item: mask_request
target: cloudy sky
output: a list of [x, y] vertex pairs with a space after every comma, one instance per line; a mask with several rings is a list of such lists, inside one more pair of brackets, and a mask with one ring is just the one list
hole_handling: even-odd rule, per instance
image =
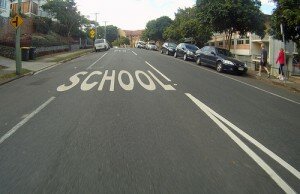
[[[95, 20], [95, 13], [99, 13], [97, 19], [100, 25], [104, 25], [104, 21], [108, 21], [107, 24], [110, 25], [114, 25], [120, 28], [127, 30], [135, 30], [144, 29], [146, 24], [150, 20], [155, 19], [161, 16], [168, 16], [173, 19], [175, 17], [174, 13], [180, 8], [190, 7], [194, 5], [196, 1], [194, 0], [87, 0], [75, 0], [77, 4], [78, 8], [82, 15], [89, 16], [91, 20]], [[271, 14], [271, 12], [274, 7], [274, 5], [267, 0], [262, 0], [263, 7], [261, 8], [264, 13]]]

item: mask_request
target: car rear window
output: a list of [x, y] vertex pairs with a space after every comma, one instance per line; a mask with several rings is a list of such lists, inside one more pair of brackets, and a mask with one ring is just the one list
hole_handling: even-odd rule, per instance
[[95, 45], [97, 43], [104, 43], [104, 40], [102, 39], [96, 39], [95, 41]]
[[187, 44], [186, 47], [187, 49], [195, 51], [199, 49], [197, 46]]

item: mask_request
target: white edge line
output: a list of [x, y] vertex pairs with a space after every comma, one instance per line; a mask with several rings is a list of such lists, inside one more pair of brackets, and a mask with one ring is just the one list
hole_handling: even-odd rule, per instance
[[92, 64], [88, 67], [86, 68], [88, 69], [92, 69], [90, 68], [94, 65], [104, 57], [107, 53], [106, 53], [103, 55]]
[[274, 153], [259, 142], [246, 133], [242, 130], [220, 115], [210, 108], [206, 106], [206, 107], [209, 111], [212, 114], [226, 124], [235, 131], [241, 135], [261, 150], [268, 155], [277, 162], [281, 165], [291, 173], [299, 179], [300, 179], [300, 172], [292, 166], [286, 162], [281, 158]]
[[151, 67], [163, 77], [168, 81], [171, 82], [171, 80], [158, 70], [149, 63], [150, 62], [145, 61], [145, 63]]
[[137, 56], [137, 54], [133, 51], [131, 51], [131, 52]]
[[45, 68], [42, 70], [35, 72], [34, 75], [36, 75], [43, 72], [51, 69], [61, 64], [59, 63]]
[[280, 176], [253, 151], [242, 141], [233, 133], [219, 120], [208, 110], [206, 105], [205, 105], [189, 93], [185, 93], [185, 95], [191, 99], [205, 114], [209, 117], [238, 145], [241, 149], [245, 151], [247, 155], [248, 155], [266, 172], [277, 184], [280, 187], [287, 193], [296, 193]]
[[21, 127], [32, 118], [43, 109], [51, 102], [56, 98], [54, 97], [52, 97], [49, 99], [35, 110], [30, 114], [26, 117], [20, 122], [16, 125], [0, 138], [0, 144], [1, 144], [8, 138], [12, 135]]
[[[300, 102], [295, 101], [285, 97], [279, 95], [274, 93], [260, 88], [247, 83], [236, 79], [214, 71], [207, 69], [203, 67], [194, 65], [185, 61], [182, 62], [186, 62], [184, 63], [189, 64], [191, 66], [196, 67], [209, 72], [225, 77], [238, 82], [251, 87], [264, 92], [272, 95], [285, 100], [296, 104], [300, 105]], [[181, 59], [176, 59], [179, 60]], [[176, 60], [175, 58], [174, 60]]]

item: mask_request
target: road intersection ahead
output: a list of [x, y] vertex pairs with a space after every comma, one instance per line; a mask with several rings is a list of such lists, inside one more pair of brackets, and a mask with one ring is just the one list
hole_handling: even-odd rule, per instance
[[237, 76], [229, 74], [220, 74], [211, 68], [198, 66], [194, 63], [155, 52], [137, 49], [111, 49], [105, 52], [92, 53], [69, 62], [1, 86], [0, 91], [2, 102], [0, 106], [0, 193], [285, 193], [300, 192], [300, 153], [299, 133], [300, 95], [293, 93], [263, 83], [245, 76]]

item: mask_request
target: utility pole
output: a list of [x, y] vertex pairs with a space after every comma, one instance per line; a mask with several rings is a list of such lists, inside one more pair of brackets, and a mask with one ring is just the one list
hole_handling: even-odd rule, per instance
[[109, 21], [103, 21], [105, 24], [105, 30], [104, 39], [106, 39], [106, 23]]
[[101, 14], [99, 13], [92, 13], [95, 14], [96, 28], [95, 32], [97, 33], [95, 35], [96, 39], [98, 35], [97, 30], [98, 32], [97, 26], [98, 28], [97, 22], [98, 24], [97, 19], [98, 14]]
[[[20, 75], [21, 73], [22, 66], [21, 57], [20, 39], [21, 31], [21, 27], [19, 26], [16, 31], [16, 39], [15, 48], [16, 70], [16, 75]], [[17, 14], [20, 15], [21, 13], [21, 0], [18, 0]]]

